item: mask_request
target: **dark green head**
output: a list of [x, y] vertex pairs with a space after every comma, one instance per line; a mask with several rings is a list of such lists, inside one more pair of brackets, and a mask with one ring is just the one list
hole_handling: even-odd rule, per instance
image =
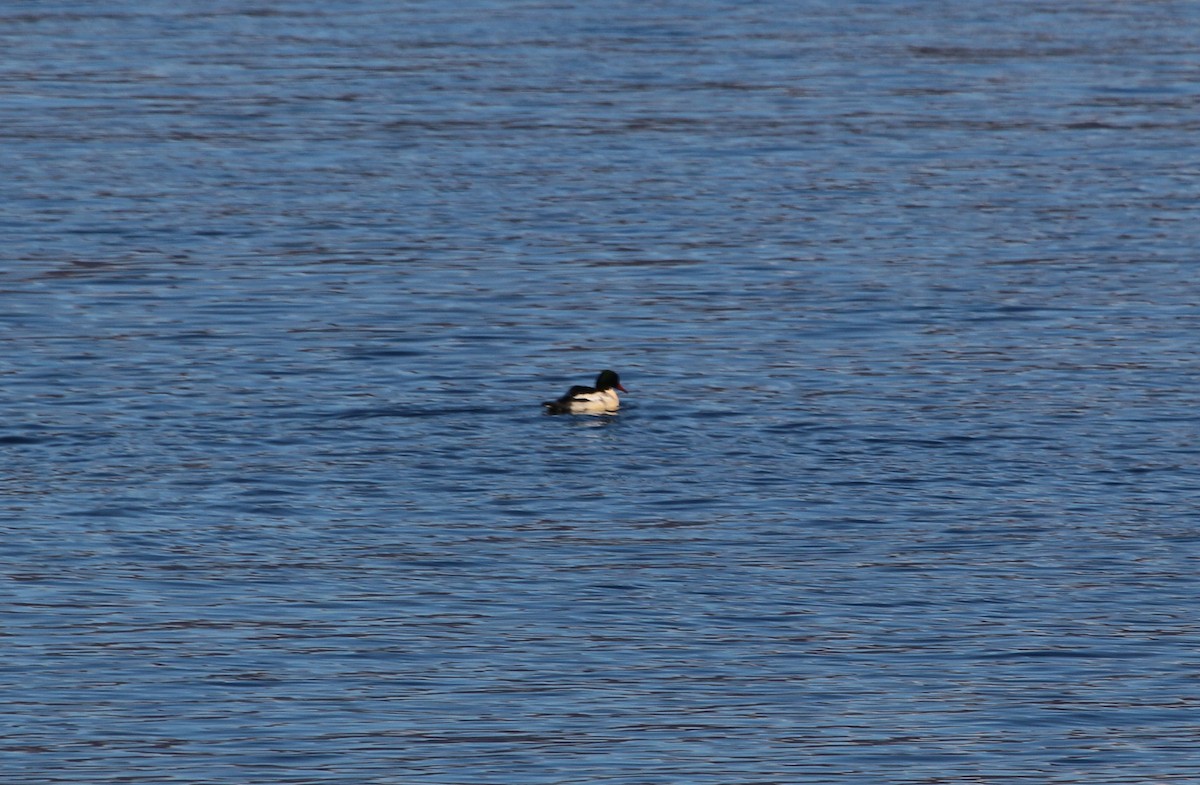
[[615, 388], [627, 393], [627, 390], [621, 385], [619, 377], [617, 373], [611, 370], [603, 370], [598, 376], [595, 385], [595, 389], [602, 391]]

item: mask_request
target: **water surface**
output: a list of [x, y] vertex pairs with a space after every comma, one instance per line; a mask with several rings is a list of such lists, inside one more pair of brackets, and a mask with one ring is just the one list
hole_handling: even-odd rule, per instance
[[[421, 3], [81, 3], [65, 0], [0, 9], [0, 229], [0, 435], [2, 626], [0, 772], [20, 783], [526, 783], [859, 783], [1180, 784], [1200, 779], [1197, 731], [1198, 310], [1197, 6], [1191, 3]], [[611, 366], [630, 390], [615, 418], [545, 417], [537, 404]]]

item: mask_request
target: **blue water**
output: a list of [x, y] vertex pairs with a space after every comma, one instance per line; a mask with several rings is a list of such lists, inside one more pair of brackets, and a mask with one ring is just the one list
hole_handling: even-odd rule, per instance
[[[412, 2], [58, 2], [0, 5], [0, 357], [0, 780], [22, 785], [364, 783], [688, 785], [1152, 784], [1200, 782], [1200, 354], [1199, 4], [1187, 2]], [[605, 368], [617, 369], [629, 391], [616, 417], [545, 417], [537, 405]]]

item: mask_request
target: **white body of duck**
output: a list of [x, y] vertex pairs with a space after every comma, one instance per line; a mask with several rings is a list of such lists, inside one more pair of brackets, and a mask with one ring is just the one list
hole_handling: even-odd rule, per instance
[[628, 392], [620, 383], [619, 375], [609, 369], [599, 373], [594, 387], [574, 386], [564, 395], [557, 400], [542, 402], [549, 414], [603, 414], [616, 412], [619, 408], [619, 397], [616, 390]]

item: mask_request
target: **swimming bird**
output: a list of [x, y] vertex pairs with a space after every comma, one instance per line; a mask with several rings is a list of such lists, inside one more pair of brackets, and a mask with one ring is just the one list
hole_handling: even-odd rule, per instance
[[565, 395], [554, 401], [542, 402], [549, 414], [601, 414], [615, 412], [619, 407], [619, 399], [616, 390], [627, 391], [621, 384], [617, 373], [611, 370], [604, 370], [598, 374], [594, 387], [572, 386]]

